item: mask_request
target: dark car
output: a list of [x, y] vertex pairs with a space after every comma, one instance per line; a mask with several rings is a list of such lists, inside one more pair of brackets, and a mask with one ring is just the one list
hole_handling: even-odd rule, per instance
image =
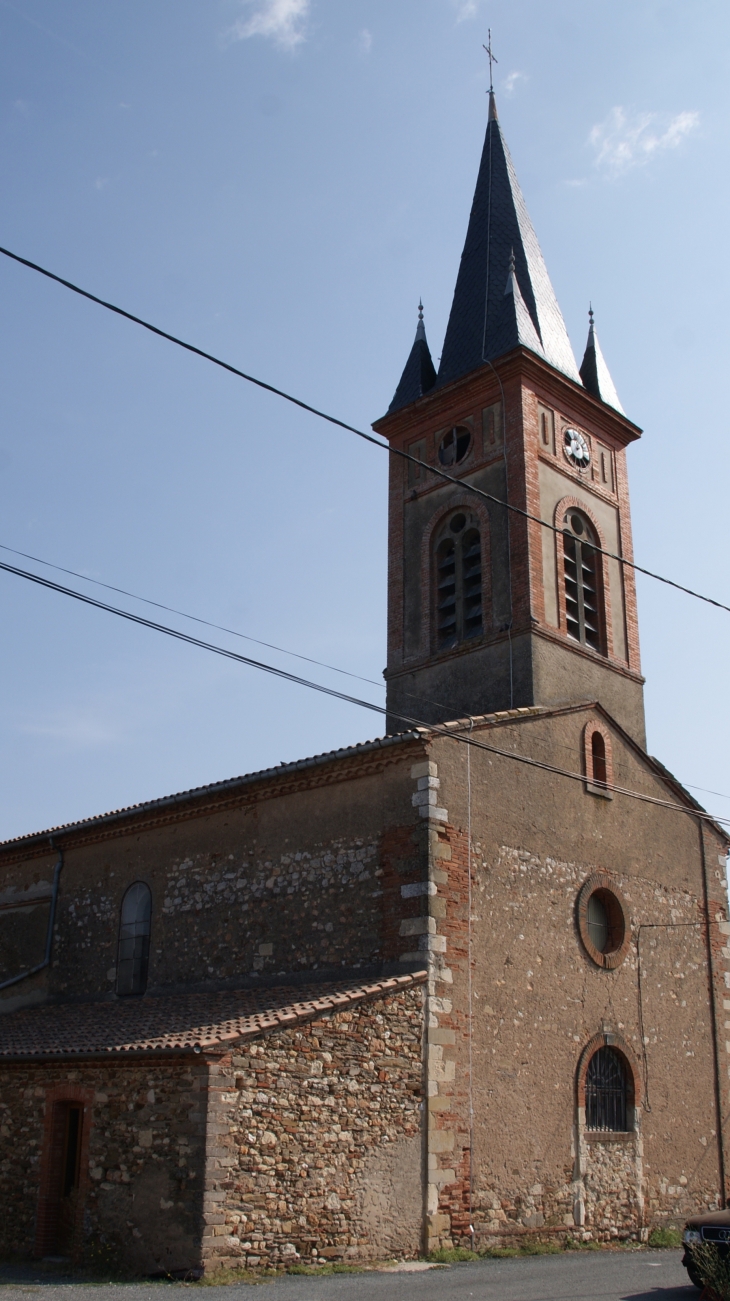
[[691, 1248], [704, 1242], [715, 1244], [721, 1257], [726, 1258], [730, 1252], [730, 1208], [720, 1211], [703, 1213], [691, 1217], [687, 1220], [683, 1235], [684, 1253], [682, 1263], [687, 1270], [691, 1282], [701, 1289], [703, 1284], [696, 1272], [692, 1262]]

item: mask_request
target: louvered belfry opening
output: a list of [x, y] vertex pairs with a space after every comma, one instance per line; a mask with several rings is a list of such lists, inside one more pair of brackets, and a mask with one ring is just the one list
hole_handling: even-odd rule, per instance
[[151, 921], [151, 892], [144, 882], [135, 882], [126, 892], [122, 903], [119, 933], [116, 984], [116, 993], [121, 996], [143, 994], [146, 988], [148, 971]]
[[439, 650], [444, 650], [481, 635], [483, 630], [482, 571], [481, 535], [477, 526], [461, 511], [450, 518], [440, 532], [435, 551], [435, 618], [437, 646]]
[[604, 627], [601, 582], [600, 556], [596, 549], [598, 540], [592, 527], [584, 515], [576, 511], [569, 511], [565, 518], [563, 535], [564, 582], [567, 631], [570, 637], [600, 653], [604, 653]]
[[586, 1080], [586, 1125], [588, 1130], [601, 1131], [627, 1132], [627, 1089], [626, 1070], [621, 1056], [613, 1047], [605, 1046], [598, 1049], [589, 1062]]

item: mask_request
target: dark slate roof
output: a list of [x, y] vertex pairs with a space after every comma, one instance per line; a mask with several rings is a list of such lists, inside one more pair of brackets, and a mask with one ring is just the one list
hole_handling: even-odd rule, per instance
[[348, 980], [313, 981], [308, 985], [117, 999], [103, 1002], [52, 1004], [19, 1010], [0, 1016], [0, 1060], [166, 1053], [189, 1053], [232, 1048], [236, 1043], [342, 1010], [368, 999], [391, 996], [426, 980], [426, 971], [364, 981]]
[[580, 376], [587, 391], [622, 414], [625, 414], [622, 407], [602, 353], [595, 330], [592, 309], [589, 309], [589, 331], [585, 354], [580, 369]]
[[419, 320], [414, 342], [393, 399], [388, 409], [389, 413], [404, 407], [422, 396], [432, 388], [436, 381], [436, 373], [426, 338], [422, 304], [419, 303]]
[[514, 255], [511, 253], [507, 282], [495, 320], [494, 341], [495, 355], [502, 355], [519, 344], [544, 357], [542, 345], [522, 295], [516, 275]]
[[[581, 382], [567, 332], [499, 123], [494, 98], [491, 93], [488, 125], [472, 208], [438, 374], [438, 386], [446, 385], [521, 344], [542, 355], [550, 364], [576, 382]], [[504, 306], [504, 287], [509, 278], [511, 253], [514, 257], [516, 282], [533, 331], [522, 317], [517, 295], [513, 295], [517, 309], [513, 318]]]

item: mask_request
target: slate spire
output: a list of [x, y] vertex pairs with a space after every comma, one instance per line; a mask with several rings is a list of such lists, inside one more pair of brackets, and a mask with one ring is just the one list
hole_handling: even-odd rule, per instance
[[419, 300], [419, 318], [414, 342], [393, 399], [388, 409], [389, 413], [399, 409], [421, 397], [433, 387], [436, 381], [436, 373], [426, 338], [423, 316], [423, 304]]
[[507, 280], [499, 310], [494, 319], [493, 343], [496, 356], [502, 355], [519, 344], [544, 357], [542, 345], [522, 295], [516, 275], [514, 249], [510, 253]]
[[[438, 386], [443, 386], [522, 344], [544, 357], [550, 364], [580, 384], [580, 377], [563, 320], [500, 126], [494, 93], [490, 91], [488, 124], [479, 173], [438, 375]], [[511, 276], [516, 292], [512, 291], [515, 308], [514, 328], [507, 327], [504, 302], [504, 286]], [[532, 324], [532, 333], [522, 319], [520, 300]], [[510, 256], [514, 255], [514, 271], [510, 273]]]
[[589, 306], [589, 331], [585, 353], [580, 370], [580, 376], [587, 391], [622, 414], [625, 414], [622, 407], [602, 353], [600, 347], [594, 325], [594, 317], [592, 306]]

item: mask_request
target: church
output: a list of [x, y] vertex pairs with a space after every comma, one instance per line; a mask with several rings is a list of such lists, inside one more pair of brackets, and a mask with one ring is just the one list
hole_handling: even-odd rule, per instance
[[591, 319], [585, 356], [578, 367], [490, 94], [485, 142], [439, 368], [435, 371], [422, 319], [389, 410], [373, 427], [390, 443], [387, 722], [383, 737], [0, 844], [0, 1249], [5, 1258], [53, 1257], [158, 1275], [197, 1276], [220, 1269], [408, 1257], [452, 1246], [483, 1248], [531, 1240], [646, 1240], [652, 1229], [724, 1204], [728, 1193], [730, 950], [724, 833], [646, 747], [626, 454], [641, 432], [622, 409]]

